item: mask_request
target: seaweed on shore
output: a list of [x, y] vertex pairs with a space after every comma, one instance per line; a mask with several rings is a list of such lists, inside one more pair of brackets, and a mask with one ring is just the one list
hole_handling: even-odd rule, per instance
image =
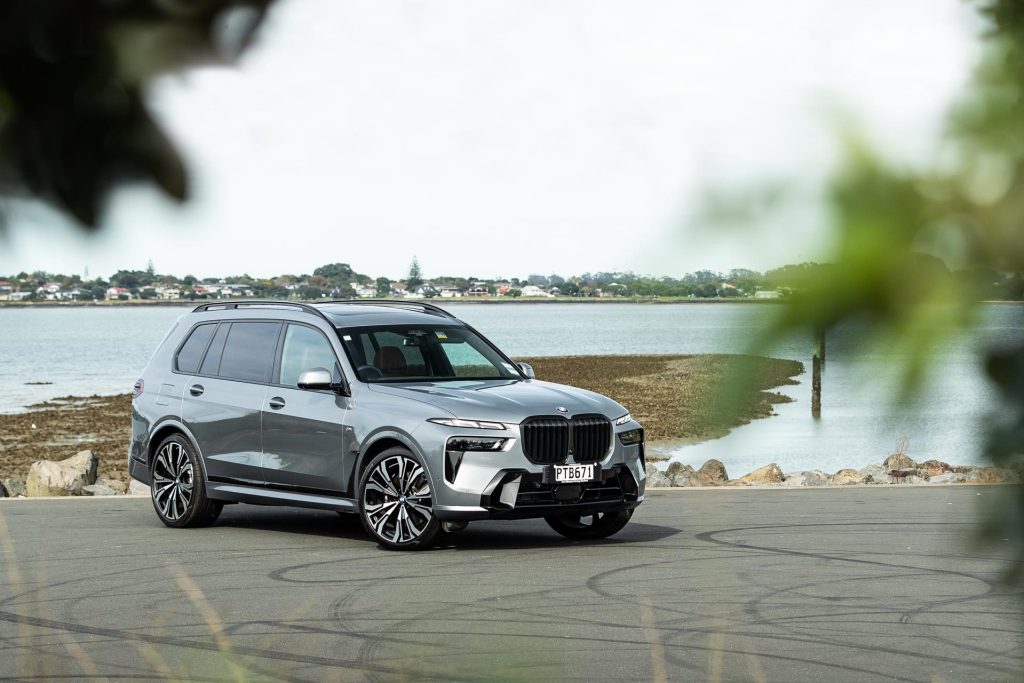
[[[648, 441], [676, 439], [700, 440], [718, 437], [734, 427], [772, 414], [773, 404], [790, 400], [781, 394], [765, 391], [773, 387], [796, 383], [791, 378], [803, 371], [800, 362], [763, 358], [725, 355], [637, 355], [633, 356], [588, 356], [528, 358], [541, 380], [577, 386], [607, 395], [625, 406], [644, 425]], [[127, 451], [130, 439], [130, 395], [63, 397], [29, 407], [27, 412], [0, 415], [0, 478], [24, 479], [31, 464], [39, 459], [62, 460], [81, 450], [92, 449], [100, 458], [99, 475], [127, 482]], [[755, 389], [745, 393], [732, 410], [722, 409], [719, 390], [740, 367]]]

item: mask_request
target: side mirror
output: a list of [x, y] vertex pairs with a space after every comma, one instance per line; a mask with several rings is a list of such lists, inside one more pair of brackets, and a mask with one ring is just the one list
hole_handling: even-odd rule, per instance
[[335, 383], [331, 374], [328, 370], [321, 368], [313, 368], [302, 373], [299, 377], [297, 384], [300, 389], [315, 390], [331, 390], [341, 394], [342, 386], [340, 383]]
[[536, 377], [535, 372], [532, 366], [528, 363], [521, 362], [517, 364], [521, 371], [525, 374], [528, 379], [532, 379]]

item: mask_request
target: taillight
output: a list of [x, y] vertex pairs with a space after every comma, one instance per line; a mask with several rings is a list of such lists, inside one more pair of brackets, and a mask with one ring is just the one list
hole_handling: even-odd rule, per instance
[[144, 388], [144, 379], [138, 379], [134, 385], [133, 390], [133, 399], [138, 397], [143, 394]]

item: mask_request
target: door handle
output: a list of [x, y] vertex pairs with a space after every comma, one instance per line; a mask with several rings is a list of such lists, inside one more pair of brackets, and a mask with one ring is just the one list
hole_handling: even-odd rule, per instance
[[204, 387], [198, 384], [194, 384], [189, 389], [191, 396], [201, 396], [204, 392]]
[[274, 397], [269, 400], [269, 405], [271, 409], [278, 410], [283, 408], [286, 404], [284, 399], [280, 397]]

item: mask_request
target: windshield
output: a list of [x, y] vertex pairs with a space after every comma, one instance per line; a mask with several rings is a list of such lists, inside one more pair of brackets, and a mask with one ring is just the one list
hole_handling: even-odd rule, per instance
[[367, 382], [405, 382], [504, 379], [522, 379], [517, 369], [477, 334], [465, 327], [438, 325], [399, 325], [387, 326], [339, 329], [338, 333], [344, 348], [360, 380]]

